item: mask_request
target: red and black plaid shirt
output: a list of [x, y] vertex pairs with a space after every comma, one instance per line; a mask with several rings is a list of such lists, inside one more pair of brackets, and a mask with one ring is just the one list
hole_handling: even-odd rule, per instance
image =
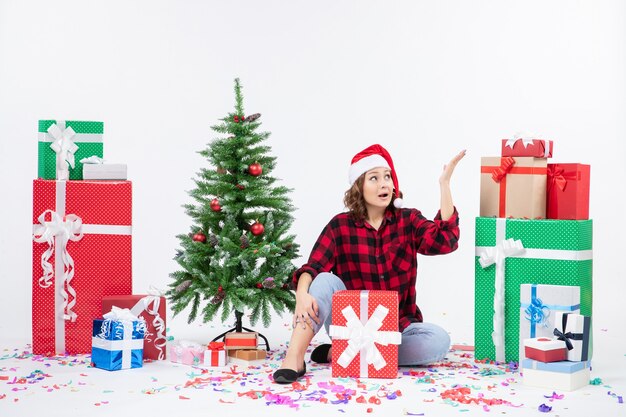
[[293, 276], [293, 282], [296, 287], [299, 276], [304, 272], [309, 272], [314, 279], [319, 272], [331, 272], [341, 278], [349, 290], [388, 290], [397, 291], [399, 295], [399, 327], [402, 332], [411, 322], [423, 322], [422, 314], [416, 303], [417, 254], [433, 255], [450, 253], [456, 249], [459, 237], [458, 216], [457, 209], [447, 221], [443, 221], [439, 211], [433, 221], [426, 219], [419, 210], [402, 208], [394, 211], [387, 211], [378, 231], [366, 222], [355, 222], [347, 212], [336, 215], [323, 230], [313, 248], [308, 262], [296, 271]]

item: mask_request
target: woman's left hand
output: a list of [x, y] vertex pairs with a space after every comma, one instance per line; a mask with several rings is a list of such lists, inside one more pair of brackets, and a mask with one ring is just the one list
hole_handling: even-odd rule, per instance
[[440, 184], [449, 184], [452, 174], [457, 164], [466, 154], [466, 150], [463, 150], [454, 157], [452, 159], [448, 164], [444, 165], [443, 171], [441, 175], [439, 180]]

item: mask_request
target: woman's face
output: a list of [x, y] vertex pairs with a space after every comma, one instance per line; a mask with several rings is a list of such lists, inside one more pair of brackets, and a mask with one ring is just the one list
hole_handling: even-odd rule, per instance
[[373, 209], [385, 209], [390, 203], [392, 198], [393, 184], [391, 176], [391, 172], [388, 168], [380, 167], [366, 172], [363, 185], [363, 194], [366, 206], [368, 210]]

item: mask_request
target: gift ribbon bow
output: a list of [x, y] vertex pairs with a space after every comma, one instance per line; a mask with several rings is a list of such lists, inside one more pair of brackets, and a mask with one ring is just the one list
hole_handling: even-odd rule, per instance
[[555, 185], [562, 191], [564, 191], [567, 185], [567, 181], [575, 181], [579, 179], [577, 174], [575, 173], [567, 175], [563, 167], [555, 167], [549, 164], [547, 173], [548, 183], [548, 187], [551, 188]]
[[[67, 249], [67, 245], [68, 241], [78, 241], [83, 237], [82, 226], [82, 219], [74, 214], [70, 214], [63, 217], [51, 210], [45, 210], [38, 218], [39, 224], [35, 226], [33, 234], [33, 240], [38, 243], [47, 243], [48, 247], [41, 257], [41, 263], [43, 271], [43, 276], [39, 278], [39, 285], [44, 288], [48, 287], [52, 284], [51, 280], [55, 275], [50, 259], [55, 250], [55, 245], [57, 250], [61, 251], [63, 264], [62, 277], [56, 277], [64, 282], [61, 288], [61, 294], [63, 298], [63, 318], [66, 320], [76, 321], [77, 315], [72, 310], [76, 302], [76, 293], [71, 284], [72, 279], [74, 275], [74, 261]], [[51, 220], [46, 222], [46, 214], [50, 214]], [[57, 264], [57, 270], [61, 266]], [[71, 301], [68, 299], [72, 297]]]
[[223, 350], [225, 349], [225, 345], [224, 342], [210, 342], [208, 345], [208, 349], [214, 351], [218, 351]]
[[515, 163], [514, 157], [503, 157], [500, 162], [500, 166], [494, 169], [492, 173], [492, 178], [497, 184], [508, 174]]
[[[78, 146], [74, 143], [73, 138], [76, 134], [72, 127], [65, 127], [65, 121], [60, 121], [52, 125], [47, 130], [54, 140], [50, 146], [53, 149], [57, 156], [56, 165], [57, 172], [68, 172], [68, 165], [73, 169], [75, 165], [75, 153], [78, 149]], [[66, 178], [57, 178], [60, 179], [68, 179]]]
[[494, 297], [494, 310], [492, 339], [495, 347], [496, 360], [501, 361], [505, 361], [505, 347], [504, 343], [505, 317], [504, 311], [505, 303], [505, 261], [507, 257], [518, 255], [524, 252], [524, 248], [521, 240], [517, 240], [510, 238], [502, 241], [494, 247], [485, 248], [480, 255], [479, 262], [482, 268], [486, 268], [495, 263], [496, 270], [494, 284], [495, 288]]
[[[378, 305], [373, 313], [364, 325], [350, 305], [346, 307], [341, 311], [347, 321], [346, 326], [331, 326], [330, 331], [331, 337], [339, 339], [348, 339], [348, 345], [336, 362], [345, 369], [360, 352], [363, 364], [363, 358], [365, 358], [365, 364], [372, 364], [377, 371], [386, 366], [386, 361], [376, 346], [376, 343], [386, 346], [390, 344], [401, 344], [401, 333], [394, 331], [380, 331], [378, 330], [382, 325], [384, 318], [388, 315], [389, 311], [385, 306]], [[361, 376], [367, 376], [367, 374], [362, 372]]]
[[532, 138], [524, 137], [525, 136], [521, 134], [517, 134], [511, 139], [507, 140], [506, 144], [504, 145], [507, 147], [513, 148], [516, 142], [521, 141], [525, 149], [528, 145], [533, 145], [533, 140]]
[[571, 340], [583, 340], [583, 334], [579, 333], [565, 332], [567, 326], [568, 314], [564, 313], [562, 316], [562, 331], [557, 328], [554, 329], [553, 334], [557, 336], [558, 340], [561, 340], [565, 342], [568, 350], [573, 350], [573, 345]]
[[[166, 329], [164, 319], [159, 315], [160, 298], [163, 294], [163, 292], [150, 285], [149, 295], [139, 300], [135, 306], [131, 310], [132, 313], [138, 316], [144, 311], [153, 317], [152, 324], [157, 333], [153, 344], [159, 352], [158, 359], [161, 360], [165, 358], [165, 351], [164, 349], [167, 341], [165, 335]], [[150, 334], [147, 334], [146, 340], [151, 343]]]
[[[535, 293], [533, 292], [531, 303], [526, 307], [525, 312], [525, 319], [531, 322], [531, 329], [534, 324], [543, 324], [545, 328], [548, 325], [547, 320], [550, 314], [550, 310], [548, 306], [544, 305], [541, 299], [537, 298]], [[535, 332], [531, 333], [531, 337], [534, 337], [534, 333]]]

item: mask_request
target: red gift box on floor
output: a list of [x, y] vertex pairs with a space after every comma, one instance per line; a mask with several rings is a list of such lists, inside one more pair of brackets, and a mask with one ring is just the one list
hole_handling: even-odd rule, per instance
[[398, 330], [398, 294], [394, 291], [368, 291], [346, 290], [334, 293], [332, 301], [332, 324], [330, 328], [330, 335], [332, 339], [332, 377], [341, 377], [396, 378], [398, 371], [398, 346], [401, 342], [401, 334]]
[[548, 164], [547, 185], [547, 219], [575, 220], [589, 220], [589, 214], [590, 170], [590, 165], [574, 163], [559, 163], [557, 164]]
[[502, 139], [502, 147], [501, 156], [506, 157], [508, 156], [513, 157], [527, 157], [548, 158], [552, 157], [553, 145], [553, 141], [549, 140], [537, 139], [513, 138], [515, 139]]
[[101, 301], [104, 296], [115, 294], [130, 294], [132, 290], [132, 241], [131, 230], [132, 208], [132, 184], [127, 181], [61, 181], [36, 179], [33, 184], [33, 240], [32, 322], [33, 354], [91, 353], [91, 343], [93, 319], [101, 316]]
[[537, 338], [523, 339], [525, 358], [535, 360], [546, 363], [567, 360], [567, 348], [565, 342], [561, 340], [542, 337]]
[[144, 340], [143, 359], [158, 360], [162, 360], [166, 359], [166, 302], [165, 297], [154, 295], [116, 295], [103, 297], [102, 302], [102, 315], [110, 312], [113, 306], [121, 308], [128, 308], [132, 314], [145, 320], [146, 326], [146, 332]]

